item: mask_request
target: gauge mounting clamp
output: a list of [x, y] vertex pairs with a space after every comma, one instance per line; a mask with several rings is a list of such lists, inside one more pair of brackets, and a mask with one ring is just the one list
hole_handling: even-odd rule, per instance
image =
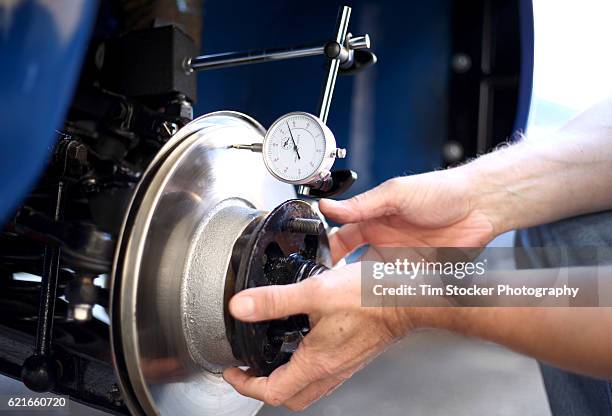
[[334, 39], [322, 44], [298, 48], [223, 53], [189, 58], [184, 62], [185, 69], [188, 73], [196, 71], [319, 55], [324, 55], [328, 60], [326, 73], [320, 97], [318, 116], [305, 112], [292, 112], [282, 116], [273, 123], [261, 143], [243, 144], [235, 144], [229, 147], [249, 150], [262, 153], [264, 163], [269, 172], [278, 180], [298, 186], [298, 193], [316, 198], [328, 197], [340, 194], [347, 190], [357, 179], [357, 174], [350, 170], [331, 170], [335, 159], [346, 157], [346, 149], [337, 148], [334, 135], [326, 125], [338, 73], [353, 74], [376, 63], [377, 58], [370, 50], [370, 35], [352, 36], [348, 31], [351, 8], [345, 5], [340, 10]]

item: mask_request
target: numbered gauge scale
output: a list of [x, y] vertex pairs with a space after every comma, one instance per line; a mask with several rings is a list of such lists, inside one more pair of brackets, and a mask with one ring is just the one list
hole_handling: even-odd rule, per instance
[[330, 176], [330, 172], [336, 157], [341, 158], [345, 156], [345, 150], [336, 148], [336, 141], [332, 132], [319, 118], [311, 114], [303, 112], [292, 112], [281, 117], [272, 124], [263, 141], [262, 147], [263, 159], [265, 166], [272, 175], [281, 181], [297, 185], [312, 184], [326, 179]]

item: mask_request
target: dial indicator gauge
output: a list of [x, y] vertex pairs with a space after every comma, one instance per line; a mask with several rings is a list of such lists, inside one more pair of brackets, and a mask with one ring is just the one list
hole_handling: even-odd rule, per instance
[[336, 142], [331, 130], [315, 116], [305, 112], [295, 112], [284, 115], [274, 122], [268, 131], [263, 142], [262, 149], [264, 162], [270, 173], [278, 179], [293, 184], [304, 184], [313, 183], [326, 178], [336, 156]]

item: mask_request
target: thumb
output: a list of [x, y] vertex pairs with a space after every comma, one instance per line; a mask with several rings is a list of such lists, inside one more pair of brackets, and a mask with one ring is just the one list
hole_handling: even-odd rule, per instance
[[247, 289], [236, 294], [229, 302], [229, 309], [231, 314], [237, 319], [248, 322], [255, 322], [276, 319], [302, 313], [307, 314], [311, 312], [314, 308], [313, 287], [314, 283], [313, 279], [307, 279], [303, 281], [295, 284], [281, 285], [276, 285]]
[[321, 212], [327, 217], [334, 221], [341, 223], [352, 223], [359, 222], [395, 213], [397, 209], [398, 191], [395, 185], [397, 182], [391, 179], [370, 190], [343, 201], [336, 201], [328, 199], [322, 199], [319, 204]]

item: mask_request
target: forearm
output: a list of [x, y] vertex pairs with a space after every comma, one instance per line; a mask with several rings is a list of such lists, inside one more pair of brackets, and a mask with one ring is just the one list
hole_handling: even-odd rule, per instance
[[471, 200], [474, 208], [482, 211], [492, 218], [497, 233], [549, 222], [586, 213], [595, 212], [612, 208], [612, 99], [589, 110], [569, 123], [558, 132], [548, 138], [531, 140], [527, 138], [516, 144], [489, 154], [459, 168], [469, 179], [472, 185]]
[[408, 313], [415, 326], [440, 328], [494, 342], [553, 365], [572, 371], [612, 380], [612, 308], [466, 308], [434, 308], [414, 309]]

